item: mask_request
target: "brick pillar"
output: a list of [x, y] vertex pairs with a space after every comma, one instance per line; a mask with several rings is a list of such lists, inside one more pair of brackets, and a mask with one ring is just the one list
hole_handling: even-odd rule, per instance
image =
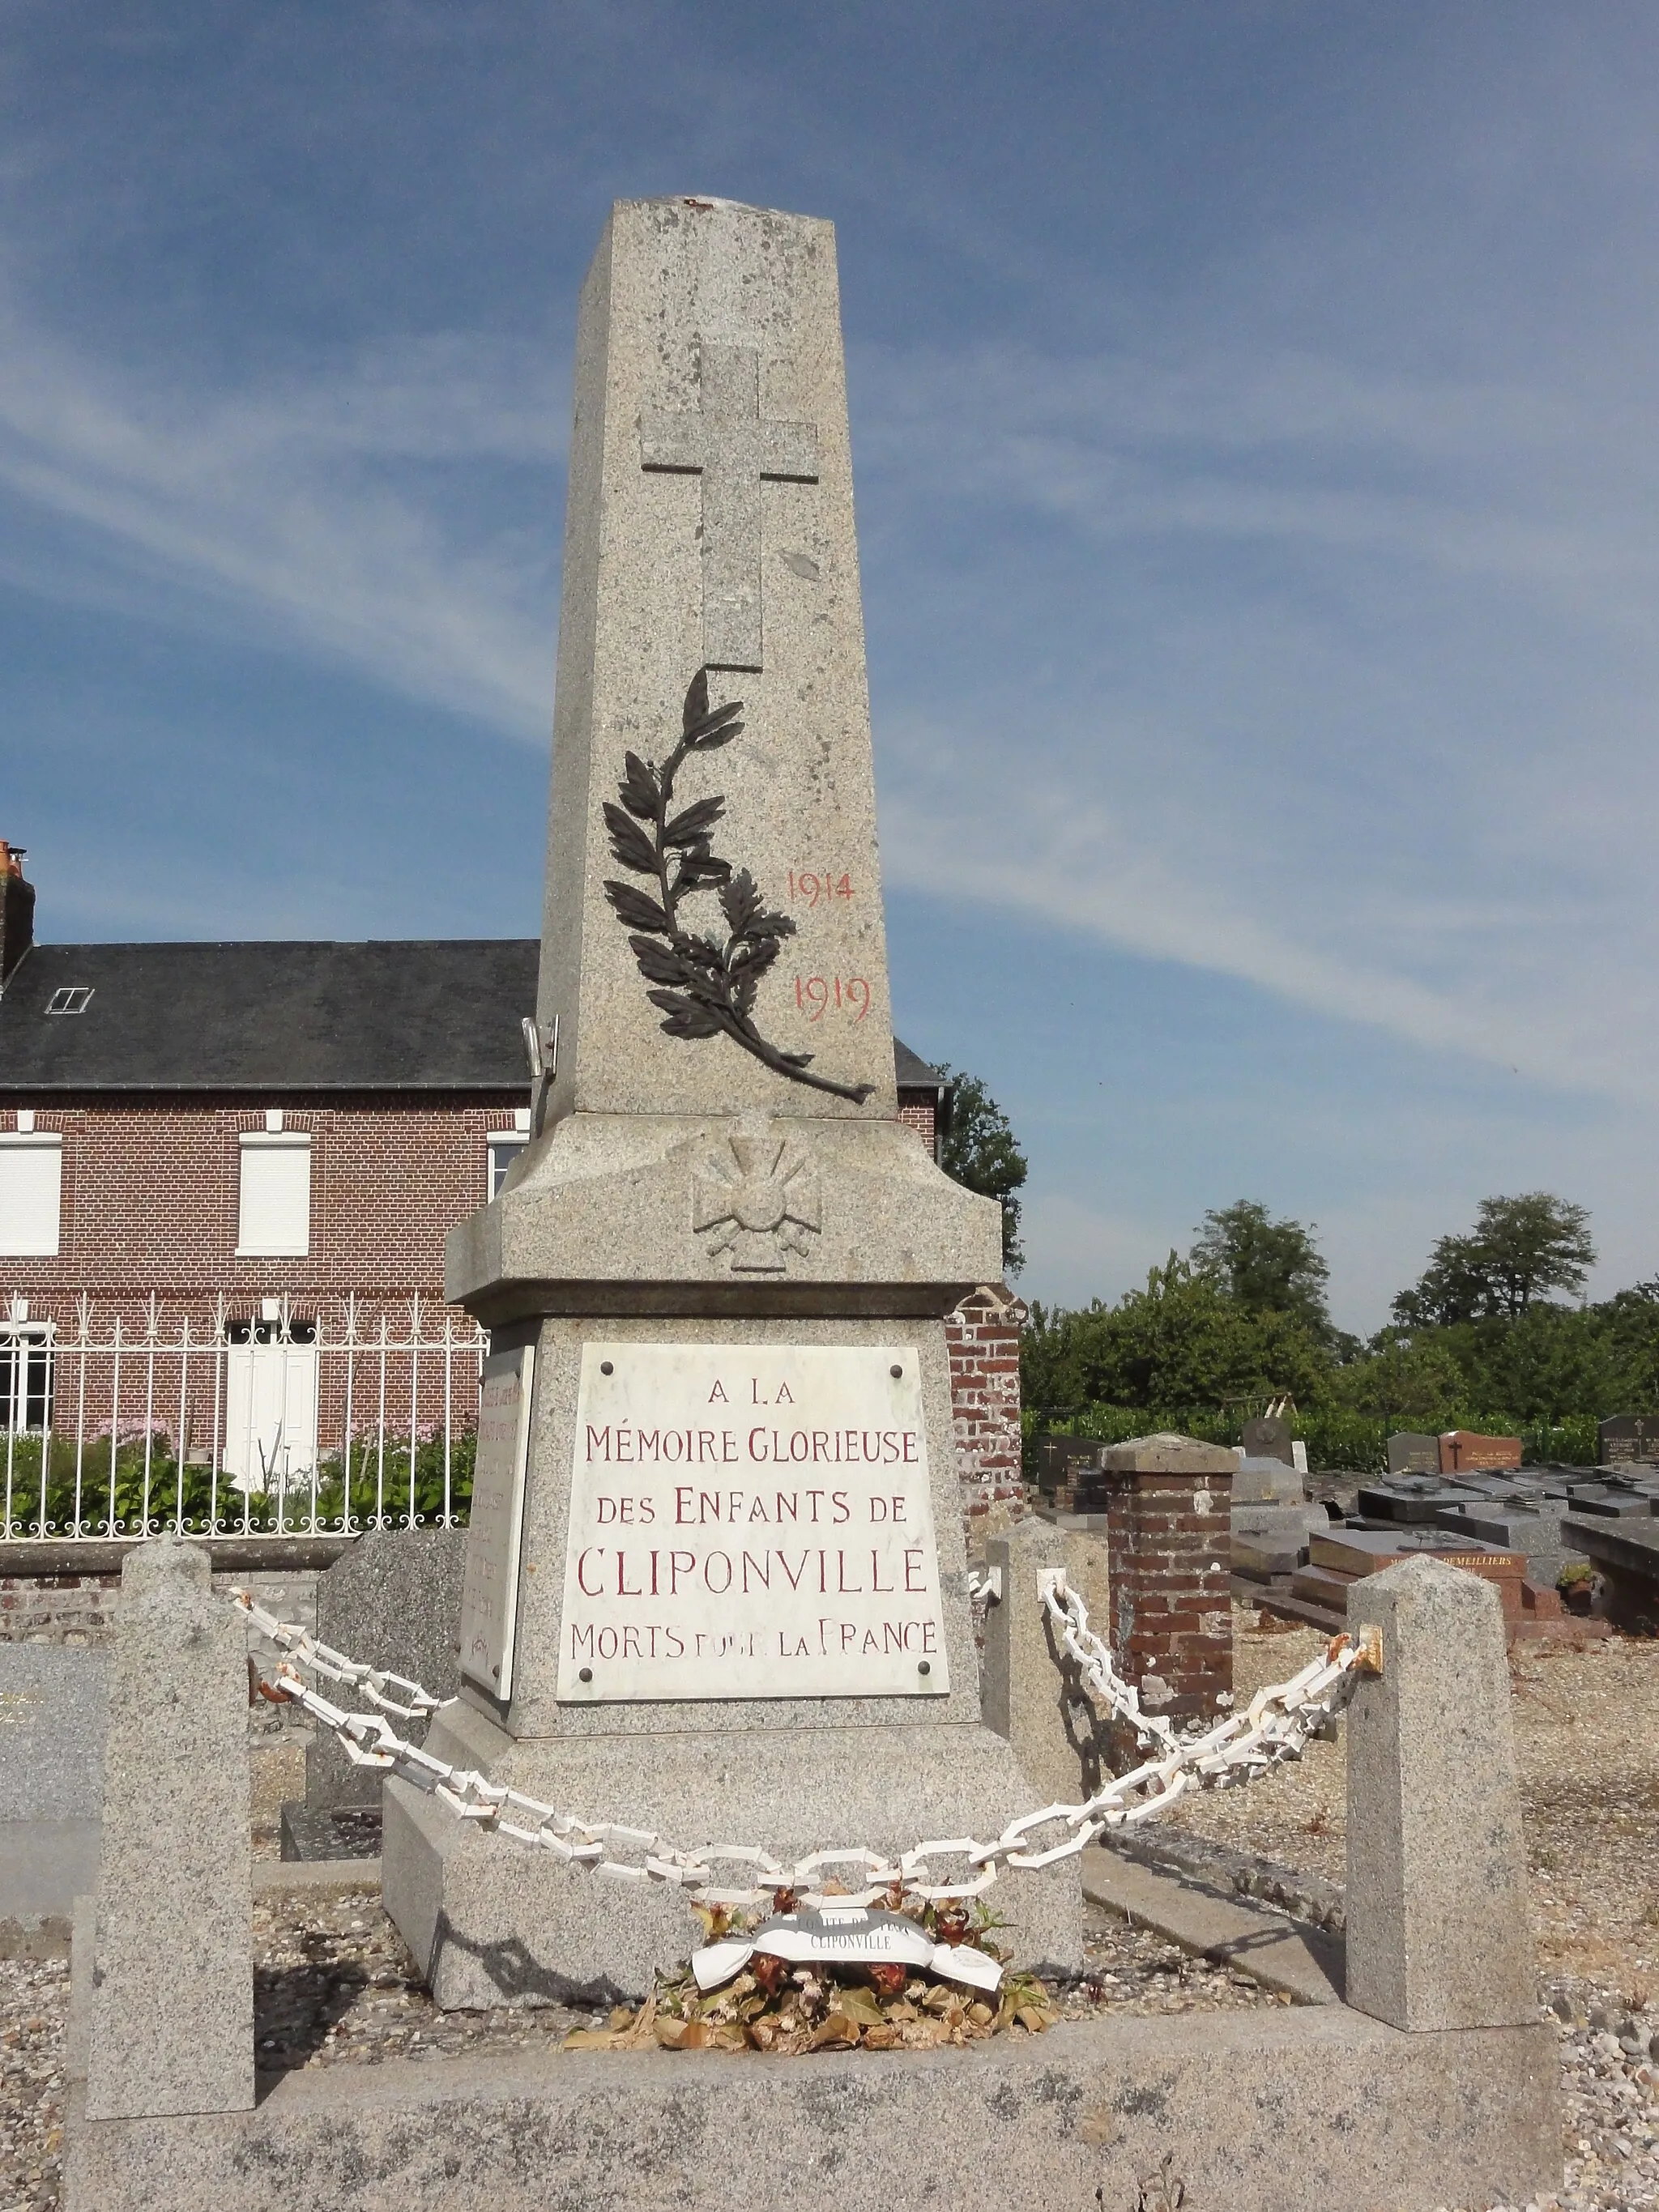
[[1027, 1507], [1022, 1471], [1019, 1364], [1020, 1333], [1027, 1309], [1005, 1285], [981, 1286], [945, 1318], [945, 1328], [951, 1373], [955, 1449], [961, 1485], [965, 1532], [969, 1558], [980, 1557], [988, 1534], [1000, 1533], [1022, 1517]]
[[1231, 1595], [1231, 1496], [1236, 1459], [1231, 1451], [1165, 1432], [1109, 1447], [1102, 1454], [1107, 1496], [1111, 1648], [1118, 1671], [1139, 1691], [1144, 1708], [1177, 1722], [1218, 1717], [1218, 1698], [1233, 1689]]

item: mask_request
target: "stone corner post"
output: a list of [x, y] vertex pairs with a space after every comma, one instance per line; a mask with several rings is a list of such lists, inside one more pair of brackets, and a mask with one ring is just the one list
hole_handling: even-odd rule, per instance
[[250, 1808], [246, 1632], [236, 1613], [210, 1591], [208, 1554], [188, 1542], [159, 1539], [140, 1545], [125, 1562], [110, 1685], [101, 1844], [86, 2052], [88, 2120], [251, 2110], [254, 2102]]
[[1237, 1458], [1230, 1449], [1164, 1431], [1106, 1448], [1102, 1457], [1108, 1501], [1108, 1542], [1111, 1599], [1111, 1647], [1117, 1672], [1139, 1692], [1143, 1710], [1177, 1722], [1217, 1718], [1219, 1698], [1231, 1694], [1231, 1505]]
[[1504, 1622], [1498, 1594], [1490, 1583], [1427, 1558], [1400, 1563], [1350, 1588], [1349, 1627], [1382, 1629], [1382, 1674], [1362, 1678], [1347, 1711], [1346, 2003], [1401, 2030], [1430, 2031], [1520, 2025], [1537, 2019], [1536, 1966], [1527, 1910], [1526, 1871]]
[[1049, 1802], [1073, 1803], [1097, 1786], [1101, 1770], [1094, 1745], [1094, 1711], [1056, 1634], [1042, 1599], [1043, 1577], [1054, 1569], [1066, 1569], [1073, 1587], [1080, 1589], [1079, 1543], [1066, 1532], [1042, 1518], [1029, 1518], [987, 1542], [987, 1565], [1000, 1577], [1000, 1593], [986, 1611], [982, 1705], [984, 1723], [1008, 1741], [1024, 1774]]

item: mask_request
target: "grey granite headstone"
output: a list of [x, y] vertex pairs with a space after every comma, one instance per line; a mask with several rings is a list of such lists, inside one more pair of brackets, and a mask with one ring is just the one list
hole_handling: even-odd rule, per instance
[[1390, 1474], [1438, 1474], [1440, 1468], [1439, 1439], [1437, 1435], [1404, 1431], [1393, 1433], [1388, 1439], [1388, 1463]]
[[107, 1698], [108, 1651], [25, 1644], [0, 1644], [0, 1920], [68, 1919], [76, 1895], [92, 1887], [97, 1863]]
[[1231, 1493], [1234, 1506], [1244, 1504], [1299, 1504], [1304, 1498], [1304, 1479], [1290, 1461], [1273, 1455], [1247, 1455], [1238, 1461]]
[[1346, 2003], [1400, 2029], [1419, 2031], [1518, 2025], [1536, 2019], [1538, 2001], [1504, 1627], [1498, 1593], [1490, 1583], [1432, 1559], [1407, 1559], [1350, 1586], [1349, 1629], [1381, 1628], [1382, 1674], [1361, 1679], [1347, 1717]]
[[1236, 1504], [1231, 1514], [1231, 1563], [1233, 1572], [1260, 1580], [1275, 1574], [1289, 1573], [1308, 1559], [1310, 1536], [1329, 1529], [1331, 1522], [1322, 1506], [1304, 1503], [1299, 1504]]
[[[491, 1328], [488, 1515], [475, 1502], [462, 1628], [468, 1680], [428, 1731], [426, 1750], [577, 1814], [696, 1846], [752, 1843], [787, 1865], [821, 1848], [898, 1852], [928, 1837], [993, 1833], [1038, 1803], [1007, 1741], [981, 1724], [944, 1319], [970, 1290], [1002, 1276], [1000, 1209], [946, 1178], [897, 1111], [835, 239], [828, 222], [680, 196], [615, 204], [584, 285], [579, 319], [537, 1024], [557, 1058], [532, 1107], [532, 1139], [498, 1197], [450, 1231], [446, 1292]], [[653, 1883], [614, 1883], [459, 1825], [441, 1802], [395, 1779], [385, 1790], [383, 1878], [386, 1906], [446, 2006], [647, 1990], [697, 1933], [684, 1898]], [[920, 1621], [890, 1621], [892, 1671], [847, 1662], [842, 1554], [814, 1554], [811, 1606], [766, 1583], [708, 1583], [712, 1609], [693, 1626], [677, 1599], [676, 1528], [702, 1527], [701, 1492], [677, 1504], [670, 1444], [701, 1458], [706, 1434], [720, 1468], [760, 1468], [742, 1499], [816, 1451], [827, 1466], [866, 1379], [902, 1378], [917, 1510], [933, 1528], [915, 1554], [932, 1657], [902, 1640]], [[1082, 1960], [1079, 1875], [1073, 1863], [998, 1880], [1015, 1954], [1064, 1966]], [[825, 1416], [772, 1449], [752, 1407], [774, 1406], [789, 1365]], [[611, 1461], [608, 1405], [637, 1379], [641, 1451]], [[877, 1553], [866, 1548], [850, 1571], [873, 1591]], [[696, 1402], [675, 1396], [674, 1372], [701, 1375]], [[881, 1501], [859, 1494], [865, 1547]], [[811, 1495], [791, 1492], [769, 1543]]]
[[88, 2118], [236, 2112], [253, 2106], [252, 1943], [246, 1630], [230, 1607], [211, 1594], [207, 1553], [187, 1543], [159, 1538], [136, 1549], [125, 1562], [111, 1676], [86, 2106]]
[[[457, 1654], [465, 1530], [416, 1529], [367, 1532], [319, 1578], [315, 1594], [318, 1640], [345, 1655], [395, 1672], [444, 1698], [454, 1696], [460, 1680]], [[307, 1749], [306, 1808], [314, 1813], [344, 1808], [379, 1807], [383, 1783], [382, 1771], [352, 1764], [331, 1733], [319, 1729]], [[373, 1708], [341, 1686], [324, 1684], [326, 1695], [349, 1710]], [[398, 1731], [418, 1743], [428, 1723], [393, 1716]]]

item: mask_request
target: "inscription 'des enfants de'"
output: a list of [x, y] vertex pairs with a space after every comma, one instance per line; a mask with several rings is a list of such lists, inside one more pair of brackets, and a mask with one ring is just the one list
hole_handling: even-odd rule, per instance
[[560, 1650], [559, 1697], [573, 1701], [945, 1694], [949, 1687], [917, 1355], [914, 1348], [635, 1344], [586, 1346], [580, 1383]]

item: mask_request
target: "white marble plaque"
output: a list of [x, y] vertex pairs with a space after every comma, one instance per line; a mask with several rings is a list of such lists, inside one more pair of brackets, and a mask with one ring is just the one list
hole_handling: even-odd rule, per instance
[[533, 1346], [489, 1353], [483, 1365], [473, 1489], [461, 1607], [461, 1669], [464, 1674], [503, 1701], [510, 1698], [534, 1356]]
[[614, 1343], [584, 1347], [576, 1422], [557, 1688], [562, 1701], [942, 1695], [950, 1689], [917, 1355], [915, 1348]]

